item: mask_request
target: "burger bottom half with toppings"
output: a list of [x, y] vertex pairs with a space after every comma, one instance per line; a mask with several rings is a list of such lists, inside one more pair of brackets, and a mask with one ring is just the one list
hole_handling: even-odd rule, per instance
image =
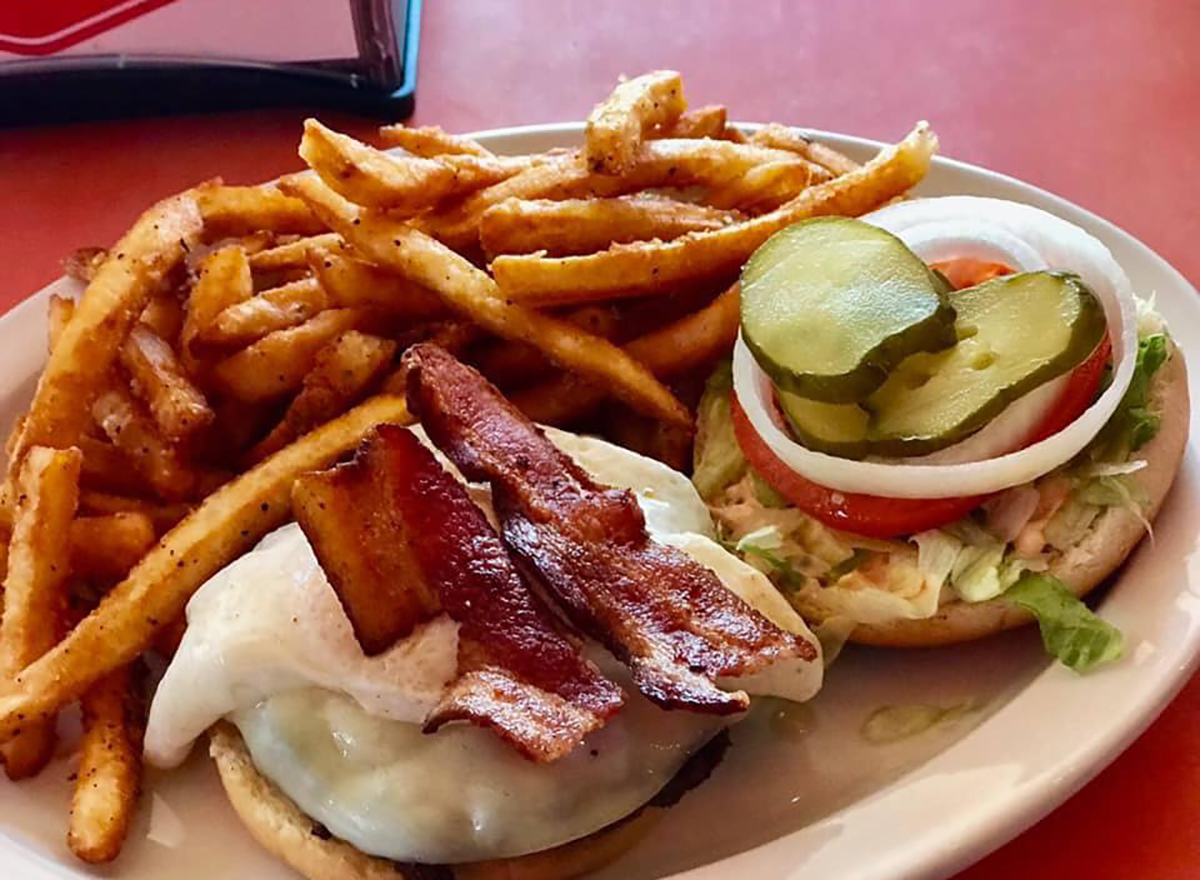
[[406, 352], [409, 404], [420, 426], [380, 425], [352, 461], [299, 479], [292, 494], [296, 522], [279, 529], [200, 588], [188, 607], [188, 629], [155, 694], [146, 735], [146, 757], [159, 766], [176, 766], [212, 724], [211, 751], [233, 806], [261, 844], [308, 877], [412, 877], [439, 865], [451, 876], [573, 877], [608, 861], [638, 838], [657, 813], [704, 779], [722, 753], [725, 729], [745, 716], [756, 696], [808, 701], [823, 681], [820, 646], [796, 611], [761, 573], [721, 546], [709, 512], [687, 477], [659, 463], [599, 440], [535, 426], [478, 374], [433, 344], [420, 344]]
[[724, 544], [764, 573], [818, 631], [831, 654], [844, 640], [899, 648], [965, 642], [1036, 621], [1048, 653], [1080, 673], [1121, 657], [1123, 635], [1080, 600], [1112, 574], [1147, 534], [1180, 466], [1188, 432], [1189, 404], [1185, 364], [1150, 296], [1139, 298], [1107, 247], [1073, 224], [1027, 205], [966, 196], [902, 200], [860, 219], [828, 218], [800, 223], [776, 235], [751, 258], [742, 274], [742, 331], [731, 360], [711, 376], [700, 408], [694, 480], [714, 515]]

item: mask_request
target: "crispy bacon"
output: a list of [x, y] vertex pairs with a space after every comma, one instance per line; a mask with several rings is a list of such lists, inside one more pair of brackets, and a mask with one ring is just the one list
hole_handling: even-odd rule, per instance
[[641, 511], [632, 492], [600, 486], [480, 375], [435, 346], [421, 343], [406, 352], [409, 403], [430, 436], [468, 479], [490, 482], [505, 542], [527, 568], [536, 571], [572, 621], [628, 665], [640, 690], [659, 705], [725, 714], [744, 710], [749, 705], [746, 693], [721, 691], [716, 679], [751, 675], [777, 662], [794, 659], [815, 660], [815, 648], [805, 640], [781, 630], [723, 586], [714, 574], [679, 551], [649, 538]]
[[[332, 582], [339, 570], [366, 578], [352, 588], [334, 583], [352, 621], [378, 614], [381, 604], [394, 607], [384, 616], [395, 634], [404, 635], [418, 622], [441, 609], [460, 624], [460, 675], [425, 722], [429, 732], [450, 721], [465, 720], [491, 728], [531, 760], [550, 762], [567, 754], [618, 710], [624, 698], [620, 689], [583, 658], [545, 603], [531, 590], [485, 516], [460, 484], [406, 428], [382, 424], [367, 438], [354, 461], [297, 482], [295, 512]], [[352, 550], [357, 559], [346, 569], [346, 554]], [[326, 559], [328, 549], [335, 547], [339, 560]], [[358, 528], [359, 542], [352, 548], [348, 542]]]

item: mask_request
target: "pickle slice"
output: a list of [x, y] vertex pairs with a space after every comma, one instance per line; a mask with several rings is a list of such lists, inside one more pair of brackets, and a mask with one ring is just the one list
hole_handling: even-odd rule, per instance
[[781, 389], [815, 400], [835, 403], [860, 402], [881, 386], [893, 368], [912, 353], [941, 351], [955, 344], [954, 311], [947, 300], [945, 284], [895, 236], [861, 221], [842, 217], [824, 217], [804, 221], [777, 232], [752, 255], [741, 277], [741, 312], [743, 336], [760, 365]]
[[918, 354], [904, 360], [864, 405], [870, 413], [869, 438], [871, 451], [882, 455], [919, 455], [952, 445], [984, 426], [1014, 400], [1075, 368], [1092, 353], [1107, 331], [1103, 306], [1077, 275], [1055, 272], [1034, 272], [998, 278], [953, 294], [959, 342], [951, 349], [935, 354]]
[[1014, 400], [1075, 368], [1093, 352], [1107, 330], [1102, 306], [1077, 276], [1063, 273], [1039, 272], [1002, 277], [950, 295], [957, 314], [958, 345], [938, 353], [912, 354], [891, 373], [884, 384], [862, 404], [832, 404], [809, 400], [779, 389], [778, 401], [797, 439], [810, 448], [851, 459], [873, 455], [900, 457], [928, 454], [961, 441], [985, 425]]

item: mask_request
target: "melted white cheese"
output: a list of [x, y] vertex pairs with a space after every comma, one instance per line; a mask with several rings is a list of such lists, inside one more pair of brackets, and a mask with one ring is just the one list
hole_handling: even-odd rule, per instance
[[[490, 732], [468, 725], [448, 725], [432, 736], [420, 733], [419, 723], [456, 672], [457, 626], [446, 617], [437, 618], [378, 658], [366, 658], [302, 531], [293, 523], [264, 538], [258, 547], [209, 580], [188, 604], [188, 629], [152, 703], [145, 743], [148, 762], [169, 767], [184, 759], [194, 739], [218, 719], [228, 716], [242, 732], [257, 767], [314, 818], [363, 851], [402, 861], [453, 863], [532, 852], [587, 835], [636, 810], [668, 782], [685, 760], [727, 722], [697, 713], [664, 712], [638, 695], [623, 671], [597, 649], [597, 661], [624, 686], [628, 702], [612, 721], [567, 758], [547, 767], [526, 761]], [[717, 545], [708, 510], [685, 476], [655, 461], [604, 442], [549, 429], [548, 436], [600, 482], [634, 490], [653, 538], [675, 546], [715, 573], [723, 584], [781, 627], [817, 644], [801, 619], [763, 575]], [[809, 699], [821, 686], [822, 663], [783, 661], [751, 678], [722, 682], [722, 686], [795, 700]], [[488, 491], [472, 486], [472, 497], [488, 510]]]

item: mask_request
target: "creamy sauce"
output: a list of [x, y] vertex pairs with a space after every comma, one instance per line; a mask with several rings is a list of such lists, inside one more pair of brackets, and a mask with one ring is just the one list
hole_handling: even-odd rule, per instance
[[[696, 713], [662, 711], [636, 693], [624, 671], [597, 647], [588, 649], [609, 675], [622, 683], [629, 699], [619, 715], [567, 758], [547, 767], [527, 761], [491, 733], [469, 725], [450, 725], [433, 735], [422, 734], [418, 725], [456, 672], [457, 624], [439, 617], [379, 657], [366, 658], [301, 529], [292, 523], [266, 537], [256, 549], [214, 576], [188, 603], [188, 631], [153, 701], [146, 737], [146, 759], [158, 766], [172, 766], [185, 758], [194, 739], [220, 718], [228, 717], [241, 729], [256, 766], [311, 816], [363, 851], [402, 861], [453, 863], [536, 851], [589, 834], [635, 811], [663, 787], [689, 757], [728, 721]], [[652, 537], [682, 550], [710, 569], [730, 589], [781, 627], [816, 643], [799, 616], [763, 575], [717, 545], [710, 514], [688, 479], [662, 464], [599, 440], [548, 429], [548, 436], [599, 481], [635, 491]], [[722, 686], [794, 700], [808, 700], [821, 687], [822, 663], [780, 662], [751, 678], [723, 681]], [[491, 514], [487, 489], [472, 486], [472, 497]]]

